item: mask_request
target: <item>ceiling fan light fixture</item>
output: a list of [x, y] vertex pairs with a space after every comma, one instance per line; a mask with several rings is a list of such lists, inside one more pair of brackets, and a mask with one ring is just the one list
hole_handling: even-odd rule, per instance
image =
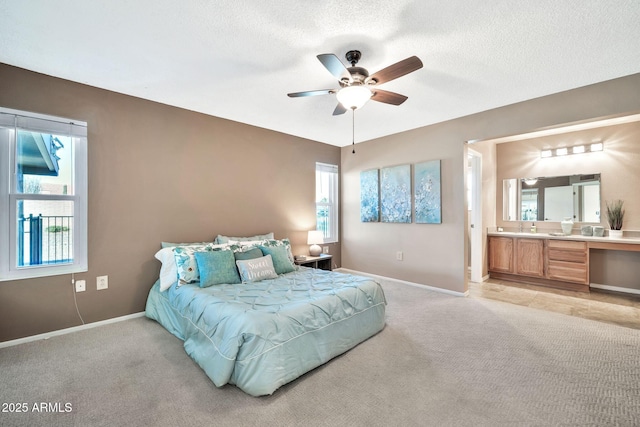
[[353, 86], [353, 85], [342, 88], [338, 91], [336, 95], [337, 99], [345, 108], [350, 109], [359, 109], [371, 98], [373, 94], [370, 89], [364, 86], [359, 85]]

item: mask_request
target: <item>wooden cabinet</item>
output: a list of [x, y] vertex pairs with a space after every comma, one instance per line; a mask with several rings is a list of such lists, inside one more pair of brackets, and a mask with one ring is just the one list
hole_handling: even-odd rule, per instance
[[586, 242], [559, 240], [548, 240], [547, 247], [547, 276], [549, 279], [565, 281], [583, 284], [589, 284], [588, 263], [588, 250]]
[[497, 236], [488, 236], [489, 246], [488, 254], [489, 266], [489, 271], [492, 277], [527, 283], [550, 286], [573, 290], [589, 291], [589, 262], [587, 242], [555, 239]]
[[489, 252], [489, 271], [508, 273], [513, 273], [514, 245], [513, 243], [514, 239], [510, 237], [501, 237], [491, 236], [488, 238]]
[[544, 239], [537, 239], [515, 238], [516, 248], [516, 274], [521, 275], [537, 277], [545, 277], [544, 262]]

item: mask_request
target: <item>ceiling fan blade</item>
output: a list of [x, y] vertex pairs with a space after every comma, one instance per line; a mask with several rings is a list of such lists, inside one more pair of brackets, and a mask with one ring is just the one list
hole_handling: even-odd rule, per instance
[[325, 95], [335, 93], [335, 89], [327, 89], [323, 90], [318, 90], [299, 92], [286, 94], [290, 97], [304, 97], [308, 96]]
[[369, 84], [381, 84], [395, 79], [417, 70], [423, 67], [423, 64], [417, 56], [413, 56], [389, 66], [375, 73], [367, 78], [366, 82]]
[[340, 103], [338, 103], [333, 113], [334, 116], [343, 114], [348, 110]]
[[408, 97], [400, 94], [388, 91], [382, 90], [376, 88], [373, 91], [373, 93], [371, 100], [398, 106], [408, 99]]
[[340, 81], [345, 80], [345, 79], [350, 82], [352, 81], [351, 75], [343, 63], [339, 59], [336, 55], [332, 54], [320, 54], [316, 56], [324, 66], [334, 77]]

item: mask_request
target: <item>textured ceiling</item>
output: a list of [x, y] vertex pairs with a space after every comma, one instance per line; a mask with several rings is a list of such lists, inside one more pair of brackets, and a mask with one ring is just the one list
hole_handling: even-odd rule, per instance
[[640, 72], [640, 0], [547, 0], [435, 1], [379, 0], [359, 1], [281, 0], [274, 2], [259, 1], [153, 0], [0, 0], [0, 62], [77, 82], [339, 146], [351, 144], [351, 113], [332, 117], [336, 104], [335, 95], [298, 98], [287, 98], [286, 93], [339, 87], [336, 81], [315, 57], [321, 53], [334, 53], [342, 60], [347, 50], [358, 49], [363, 55], [359, 64], [371, 73], [416, 54], [425, 67], [379, 87], [410, 97], [401, 107], [369, 101], [355, 116], [355, 140], [359, 142], [557, 92]]

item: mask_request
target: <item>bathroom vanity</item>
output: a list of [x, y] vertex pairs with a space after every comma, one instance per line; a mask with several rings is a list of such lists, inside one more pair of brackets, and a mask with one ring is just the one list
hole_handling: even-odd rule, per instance
[[596, 249], [631, 251], [640, 251], [640, 238], [626, 238], [614, 239], [606, 237], [592, 237], [576, 235], [560, 236], [543, 233], [505, 232], [488, 232], [488, 269], [491, 277], [494, 278], [584, 292], [589, 292], [589, 249]]

